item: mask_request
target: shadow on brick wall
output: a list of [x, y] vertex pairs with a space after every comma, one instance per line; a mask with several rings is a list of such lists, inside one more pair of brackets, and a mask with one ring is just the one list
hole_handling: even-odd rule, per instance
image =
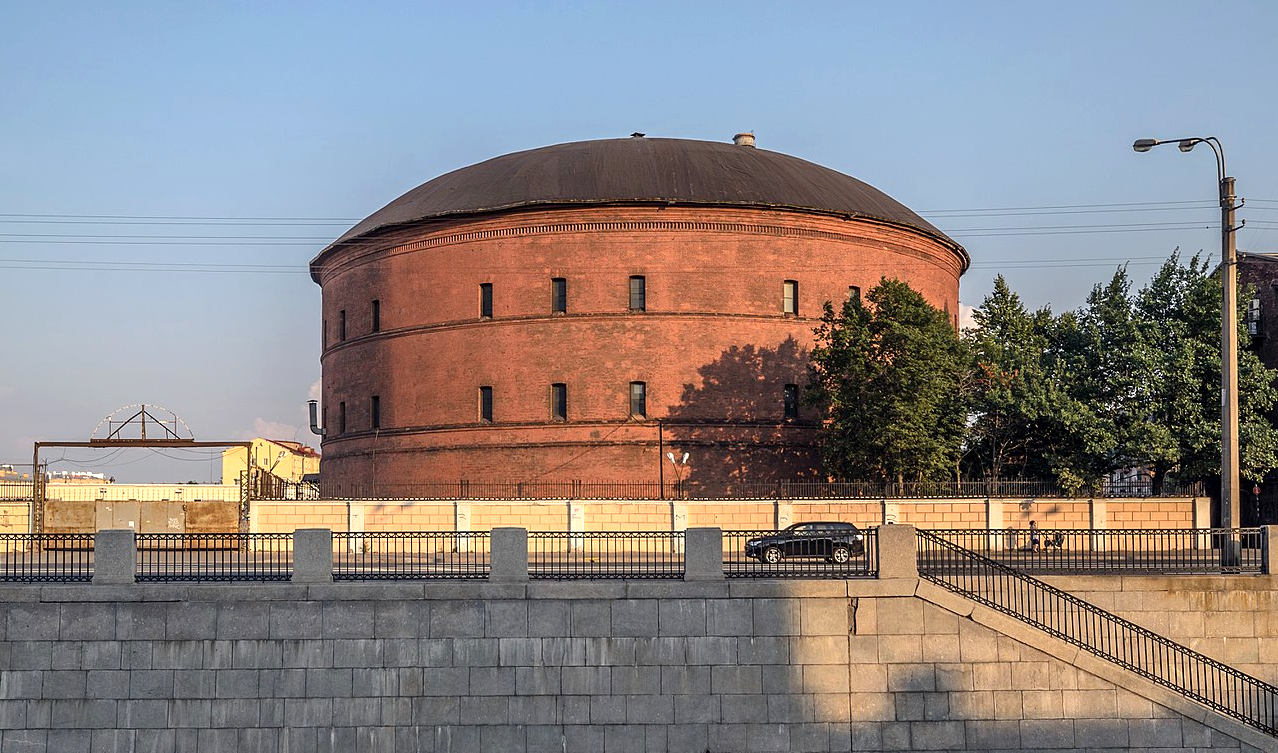
[[692, 485], [710, 486], [733, 481], [775, 481], [818, 477], [819, 453], [814, 442], [817, 423], [807, 418], [814, 409], [800, 407], [799, 419], [785, 418], [785, 385], [795, 385], [801, 393], [808, 380], [809, 351], [790, 336], [774, 348], [753, 345], [731, 346], [715, 360], [698, 368], [700, 384], [685, 384], [679, 402], [667, 409], [667, 439], [670, 449], [692, 453], [687, 480]]

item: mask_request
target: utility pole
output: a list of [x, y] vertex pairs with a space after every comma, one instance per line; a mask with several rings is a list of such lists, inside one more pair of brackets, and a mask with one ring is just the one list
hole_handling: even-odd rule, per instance
[[1241, 526], [1239, 439], [1238, 367], [1237, 350], [1237, 275], [1234, 178], [1223, 175], [1222, 163], [1222, 176], [1219, 184], [1222, 219], [1222, 394], [1222, 437], [1221, 526], [1234, 529]]
[[[1221, 215], [1222, 251], [1221, 276], [1222, 280], [1221, 393], [1221, 429], [1222, 437], [1220, 507], [1220, 527], [1235, 529], [1240, 528], [1241, 506], [1240, 497], [1239, 418], [1237, 374], [1238, 369], [1237, 352], [1238, 347], [1236, 286], [1237, 280], [1236, 245], [1235, 232], [1243, 226], [1235, 224], [1236, 199], [1234, 178], [1228, 176], [1223, 146], [1216, 137], [1178, 139], [1139, 139], [1132, 144], [1135, 152], [1146, 152], [1162, 144], [1176, 143], [1181, 152], [1190, 152], [1197, 144], [1206, 143], [1212, 150], [1216, 158]], [[1237, 564], [1240, 551], [1238, 542], [1231, 537], [1232, 544], [1221, 552], [1226, 564]]]

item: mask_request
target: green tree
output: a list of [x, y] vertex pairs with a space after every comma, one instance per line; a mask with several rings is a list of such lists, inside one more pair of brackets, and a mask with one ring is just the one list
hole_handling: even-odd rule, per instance
[[973, 312], [976, 326], [964, 332], [964, 341], [971, 354], [971, 372], [967, 383], [969, 413], [962, 468], [969, 477], [1040, 479], [1050, 477], [1049, 455], [1051, 432], [1060, 420], [1059, 411], [1066, 396], [1060, 393], [1058, 381], [1052, 378], [1046, 360], [1053, 321], [1049, 308], [1030, 314], [1000, 274], [995, 280], [993, 290]]
[[[1219, 277], [1208, 272], [1208, 264], [1196, 256], [1184, 265], [1174, 253], [1137, 298], [1136, 309], [1144, 344], [1145, 372], [1141, 387], [1142, 403], [1147, 406], [1141, 446], [1146, 452], [1140, 460], [1154, 470], [1156, 486], [1172, 471], [1182, 480], [1206, 480], [1220, 477], [1220, 332], [1221, 286]], [[1240, 337], [1238, 357], [1240, 461], [1242, 477], [1258, 481], [1278, 466], [1278, 431], [1272, 421], [1274, 407], [1278, 400], [1274, 371], [1267, 369], [1247, 346], [1247, 335]], [[1250, 292], [1243, 290], [1235, 314], [1240, 320]]]
[[820, 438], [826, 472], [835, 479], [893, 481], [942, 479], [950, 476], [956, 467], [966, 414], [958, 387], [966, 368], [965, 353], [947, 315], [929, 304], [903, 281], [884, 279], [863, 298], [848, 300], [837, 314], [827, 301], [812, 356], [813, 368], [807, 396], [810, 402], [824, 406], [829, 413]]
[[1051, 324], [1050, 346], [1045, 355], [1048, 376], [1058, 385], [1057, 420], [1050, 433], [1047, 455], [1053, 477], [1068, 491], [1079, 492], [1097, 485], [1111, 472], [1132, 466], [1139, 454], [1138, 426], [1142, 412], [1138, 388], [1141, 379], [1139, 326], [1133, 314], [1130, 280], [1124, 267], [1119, 267], [1108, 283], [1095, 285], [1080, 311], [1064, 313]]
[[1140, 421], [1134, 428], [1133, 443], [1137, 450], [1135, 461], [1151, 470], [1155, 493], [1160, 492], [1169, 473], [1180, 469], [1182, 478], [1192, 467], [1189, 458], [1200, 455], [1211, 446], [1213, 433], [1219, 439], [1219, 409], [1203, 402], [1205, 383], [1211, 372], [1210, 362], [1218, 359], [1218, 344], [1211, 344], [1211, 331], [1218, 328], [1218, 315], [1210, 311], [1210, 292], [1202, 284], [1207, 279], [1206, 264], [1195, 257], [1185, 266], [1174, 252], [1136, 297], [1134, 308], [1140, 331], [1138, 400], [1144, 411]]

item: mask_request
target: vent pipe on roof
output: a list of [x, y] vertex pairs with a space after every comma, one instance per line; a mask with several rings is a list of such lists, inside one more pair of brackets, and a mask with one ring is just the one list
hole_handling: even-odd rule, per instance
[[733, 139], [733, 144], [740, 146], [755, 147], [755, 135], [751, 132], [734, 134]]

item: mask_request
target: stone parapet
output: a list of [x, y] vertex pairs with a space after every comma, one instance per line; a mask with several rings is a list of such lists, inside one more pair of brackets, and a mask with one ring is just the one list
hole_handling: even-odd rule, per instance
[[330, 529], [298, 529], [293, 536], [293, 570], [291, 580], [295, 583], [324, 583], [333, 581], [333, 537]]
[[136, 539], [134, 529], [113, 529], [99, 531], [95, 534], [93, 584], [113, 585], [134, 583], [136, 579]]

